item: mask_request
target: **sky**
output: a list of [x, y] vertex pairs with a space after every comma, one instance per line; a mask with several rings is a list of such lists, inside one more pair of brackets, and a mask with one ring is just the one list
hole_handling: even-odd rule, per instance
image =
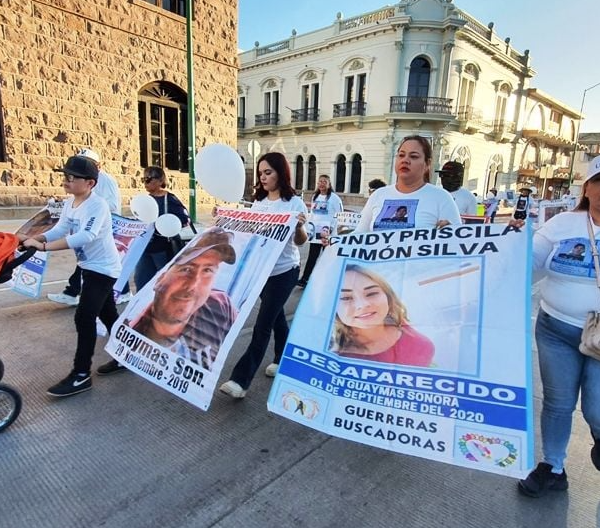
[[[486, 25], [493, 20], [496, 34], [503, 39], [510, 36], [512, 46], [519, 51], [530, 50], [531, 65], [537, 73], [531, 81], [531, 87], [538, 88], [577, 111], [581, 108], [584, 91], [600, 82], [600, 71], [597, 33], [600, 20], [600, 0], [455, 0], [454, 4]], [[328, 26], [335, 20], [338, 11], [348, 18], [378, 9], [394, 2], [383, 0], [239, 0], [239, 38], [238, 47], [243, 50], [252, 49], [256, 40], [263, 46], [288, 38], [293, 28], [300, 34]], [[581, 125], [581, 132], [600, 132], [600, 85], [586, 92], [583, 112], [585, 117]]]

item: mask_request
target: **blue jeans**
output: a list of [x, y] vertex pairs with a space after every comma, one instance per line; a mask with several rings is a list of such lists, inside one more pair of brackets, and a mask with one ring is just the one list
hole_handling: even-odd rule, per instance
[[90, 270], [82, 270], [82, 283], [80, 300], [75, 313], [75, 324], [77, 332], [77, 346], [73, 370], [77, 373], [86, 373], [90, 372], [97, 336], [96, 329], [96, 316], [100, 319], [110, 333], [112, 327], [118, 316], [113, 295], [113, 289], [116, 279]]
[[297, 283], [299, 272], [299, 267], [295, 267], [290, 270], [281, 274], [269, 277], [260, 294], [261, 303], [249, 346], [234, 368], [230, 379], [236, 382], [245, 390], [249, 387], [265, 355], [270, 339], [272, 330], [274, 334], [274, 362], [278, 364], [281, 359], [286, 341], [289, 333], [289, 329], [285, 315], [284, 306]]
[[581, 338], [582, 329], [557, 320], [540, 309], [537, 319], [535, 331], [543, 390], [543, 401], [541, 425], [544, 462], [551, 464], [556, 472], [562, 471], [572, 427], [572, 416], [581, 390], [581, 405], [584, 418], [589, 425], [594, 438], [600, 438], [600, 361], [581, 354], [578, 349]]
[[134, 276], [134, 280], [137, 291], [141, 290], [143, 286], [151, 280], [157, 272], [165, 266], [172, 257], [165, 251], [161, 252], [151, 253], [144, 252], [141, 257], [136, 266]]

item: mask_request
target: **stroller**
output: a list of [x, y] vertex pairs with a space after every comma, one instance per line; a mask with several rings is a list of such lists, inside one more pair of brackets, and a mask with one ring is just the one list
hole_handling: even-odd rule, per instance
[[[22, 254], [17, 257], [13, 256], [20, 243], [18, 237], [12, 234], [0, 232], [0, 283], [4, 283], [11, 279], [13, 270], [31, 257], [35, 252], [35, 248], [29, 248]], [[10, 426], [17, 418], [21, 410], [22, 404], [22, 400], [20, 395], [17, 390], [5, 384], [0, 383], [0, 432]], [[4, 365], [0, 359], [0, 381], [2, 380], [4, 372]]]

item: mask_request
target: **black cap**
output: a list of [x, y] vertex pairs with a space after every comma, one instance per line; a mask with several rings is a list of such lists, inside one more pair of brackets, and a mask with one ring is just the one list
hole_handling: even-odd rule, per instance
[[61, 172], [78, 178], [89, 179], [97, 181], [98, 177], [98, 167], [93, 161], [85, 157], [79, 156], [70, 156], [62, 169], [57, 169], [57, 172]]
[[458, 162], [454, 161], [449, 161], [444, 164], [440, 170], [434, 171], [440, 173], [441, 177], [445, 175], [449, 175], [462, 176], [464, 175], [464, 165]]

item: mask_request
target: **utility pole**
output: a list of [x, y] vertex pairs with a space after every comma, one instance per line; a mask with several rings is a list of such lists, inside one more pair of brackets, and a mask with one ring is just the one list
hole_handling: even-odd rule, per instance
[[578, 142], [584, 106], [586, 94], [589, 91], [599, 86], [600, 86], [600, 82], [584, 90], [581, 103], [580, 113], [580, 117], [578, 121], [577, 132], [576, 131], [575, 142], [571, 158], [571, 164], [569, 178], [569, 186], [571, 186], [573, 181], [574, 163]]

